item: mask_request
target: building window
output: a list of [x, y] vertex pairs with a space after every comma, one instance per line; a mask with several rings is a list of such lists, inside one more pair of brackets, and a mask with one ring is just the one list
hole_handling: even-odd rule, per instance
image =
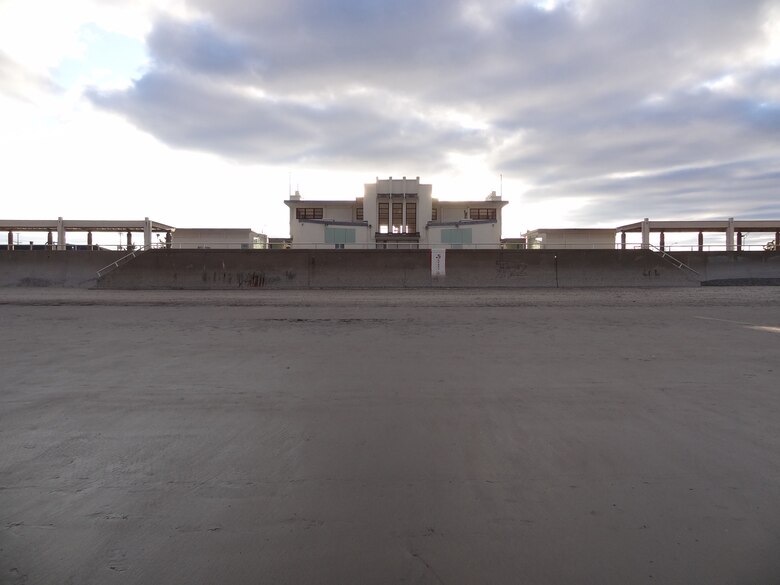
[[378, 217], [379, 233], [388, 233], [389, 229], [389, 202], [378, 202]]
[[416, 207], [416, 202], [406, 202], [406, 233], [413, 233], [417, 232]]
[[324, 230], [325, 239], [325, 243], [330, 244], [335, 244], [335, 248], [344, 248], [344, 244], [354, 244], [356, 241], [356, 236], [355, 229], [345, 228], [339, 228], [326, 226]]
[[296, 219], [323, 219], [323, 208], [296, 208]]
[[403, 233], [403, 202], [392, 202], [392, 233]]
[[436, 208], [432, 208], [432, 218], [431, 216], [432, 221], [438, 221], [438, 209]]
[[470, 214], [469, 217], [472, 220], [496, 220], [497, 216], [495, 208], [471, 208], [469, 211]]
[[464, 244], [472, 244], [472, 228], [458, 228], [454, 229], [443, 229], [441, 232], [441, 244], [448, 244], [453, 248], [462, 248]]
[[362, 221], [364, 220], [363, 211], [363, 207], [361, 206], [356, 208], [356, 221]]

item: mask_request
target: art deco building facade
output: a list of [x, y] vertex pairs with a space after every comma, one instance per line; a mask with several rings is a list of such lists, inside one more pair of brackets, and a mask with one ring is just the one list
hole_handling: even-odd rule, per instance
[[499, 248], [501, 240], [501, 211], [507, 203], [493, 192], [483, 201], [445, 201], [432, 198], [432, 185], [420, 183], [419, 177], [395, 179], [391, 178], [377, 180], [364, 186], [364, 195], [353, 200], [304, 200], [298, 193], [285, 202], [290, 210], [290, 224], [291, 244], [293, 248]]

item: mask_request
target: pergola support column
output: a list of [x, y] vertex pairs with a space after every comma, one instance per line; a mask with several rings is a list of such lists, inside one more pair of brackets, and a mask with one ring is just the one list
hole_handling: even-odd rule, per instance
[[93, 245], [93, 236], [92, 231], [89, 231], [87, 235], [87, 244], [90, 248], [91, 249]]
[[66, 250], [66, 233], [63, 218], [59, 216], [58, 220], [57, 225], [58, 242], [57, 240], [57, 250]]
[[621, 249], [624, 250], [626, 249], [626, 233], [627, 232], [623, 231], [621, 233]]
[[742, 232], [737, 232], [736, 245], [737, 252], [742, 250], [742, 244], [743, 236]]
[[726, 250], [730, 252], [734, 250], [734, 217], [728, 218], [728, 222], [726, 232]]
[[642, 249], [649, 249], [650, 245], [650, 233], [649, 218], [644, 218], [642, 225]]
[[144, 248], [149, 249], [152, 244], [152, 228], [150, 219], [147, 216], [144, 221]]
[[47, 240], [47, 249], [50, 250], [53, 248], [53, 234], [51, 230], [48, 231]]
[[13, 233], [12, 231], [8, 231], [8, 248], [6, 248], [10, 251], [14, 249], [13, 240]]
[[704, 246], [704, 239], [703, 232], [699, 230], [698, 235], [698, 251], [702, 253]]
[[660, 234], [660, 240], [659, 242], [660, 246], [659, 246], [661, 251], [665, 251], [665, 232], [661, 231]]
[[128, 252], [133, 250], [132, 235], [131, 231], [129, 229], [126, 234], [127, 248]]

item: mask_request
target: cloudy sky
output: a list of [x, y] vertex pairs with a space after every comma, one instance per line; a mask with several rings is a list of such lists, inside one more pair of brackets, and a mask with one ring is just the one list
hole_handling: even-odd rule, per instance
[[233, 0], [0, 0], [0, 155], [2, 159], [0, 218], [150, 218], [181, 227], [249, 227], [277, 236], [288, 235], [286, 200], [290, 184], [308, 198], [355, 198], [375, 176], [420, 176], [440, 199], [476, 199], [500, 189], [511, 204], [505, 209], [505, 237], [538, 227], [614, 226], [648, 217], [655, 219], [780, 218], [780, 1], [774, 0]]

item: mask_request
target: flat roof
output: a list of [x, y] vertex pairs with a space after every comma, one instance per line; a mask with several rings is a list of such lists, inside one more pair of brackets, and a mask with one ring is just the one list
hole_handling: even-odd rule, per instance
[[529, 230], [528, 233], [537, 233], [541, 232], [545, 233], [550, 232], [610, 232], [615, 233], [617, 229], [613, 228], [536, 228], [538, 229]]
[[477, 220], [463, 219], [465, 220], [447, 221], [431, 221], [427, 223], [427, 227], [435, 228], [436, 227], [463, 226], [475, 225], [484, 224], [493, 224], [497, 223], [497, 220]]
[[253, 233], [259, 235], [265, 235], [248, 228], [177, 228], [176, 232], [180, 233], [187, 232], [208, 232], [212, 233], [217, 232], [246, 233]]
[[[437, 205], [465, 206], [474, 207], [497, 206], [503, 207], [510, 202], [506, 200], [473, 200], [469, 201], [447, 200], [440, 200], [435, 198], [431, 200]], [[291, 200], [285, 200], [284, 203], [289, 206], [298, 205], [310, 206], [313, 205], [341, 205], [345, 206], [352, 205], [363, 202], [363, 197], [349, 200], [299, 200], [295, 199]], [[418, 194], [411, 194], [407, 194], [418, 198]], [[379, 194], [380, 198], [386, 194]]]
[[[71, 220], [63, 219], [62, 223], [65, 230], [70, 232], [87, 231], [97, 232], [134, 231], [143, 232], [146, 225], [146, 220]], [[54, 231], [58, 229], [60, 219], [51, 220], [0, 220], [0, 230], [17, 231]], [[174, 227], [151, 220], [151, 231], [175, 231]]]
[[[685, 221], [648, 221], [650, 232], [726, 232], [730, 224], [729, 220]], [[733, 230], [741, 232], [775, 232], [780, 231], [780, 220], [732, 220]], [[615, 231], [624, 232], [642, 232], [642, 221], [617, 227]]]
[[333, 219], [309, 219], [301, 218], [295, 220], [301, 223], [306, 223], [319, 224], [328, 226], [337, 225], [349, 226], [368, 227], [368, 221], [331, 220]]
[[494, 205], [503, 207], [509, 203], [509, 201], [499, 199], [491, 200], [470, 200], [466, 201], [433, 199], [433, 203], [440, 205], [446, 205], [462, 207], [464, 206], [475, 207], [481, 207]]
[[356, 199], [344, 200], [312, 200], [294, 199], [292, 200], [285, 200], [284, 203], [289, 206], [296, 205], [302, 205], [306, 206], [317, 205], [322, 205], [339, 206], [337, 205], [348, 206], [354, 205], [358, 202]]

